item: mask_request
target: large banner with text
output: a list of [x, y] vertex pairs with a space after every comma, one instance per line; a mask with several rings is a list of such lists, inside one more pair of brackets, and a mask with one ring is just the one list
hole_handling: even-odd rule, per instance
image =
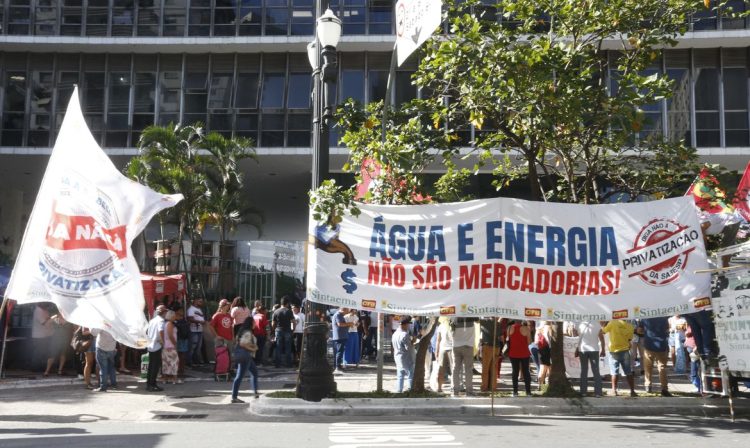
[[310, 217], [308, 259], [308, 300], [324, 304], [397, 314], [467, 316], [491, 316], [574, 321], [640, 318], [689, 313], [710, 306], [710, 274], [694, 272], [708, 267], [702, 233], [691, 197], [639, 203], [603, 205], [546, 203], [502, 198], [455, 203], [403, 206], [361, 205], [360, 217], [345, 216], [335, 227], [319, 224]]

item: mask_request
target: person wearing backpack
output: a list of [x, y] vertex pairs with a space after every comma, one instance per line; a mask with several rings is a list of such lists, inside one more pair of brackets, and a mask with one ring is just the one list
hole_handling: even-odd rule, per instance
[[551, 363], [551, 349], [550, 345], [551, 337], [551, 327], [549, 321], [542, 321], [536, 332], [536, 336], [535, 340], [539, 353], [541, 368], [538, 375], [538, 387], [540, 391], [543, 384], [544, 385], [549, 374]]

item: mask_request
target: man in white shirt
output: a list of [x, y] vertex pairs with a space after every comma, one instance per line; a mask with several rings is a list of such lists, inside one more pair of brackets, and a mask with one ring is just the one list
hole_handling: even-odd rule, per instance
[[292, 309], [294, 317], [294, 344], [296, 359], [298, 362], [301, 356], [303, 335], [304, 331], [305, 315], [301, 311], [299, 305], [294, 305]]
[[457, 397], [460, 391], [461, 381], [463, 376], [467, 396], [473, 396], [473, 359], [476, 334], [474, 322], [478, 321], [474, 318], [456, 318], [455, 323], [452, 324], [453, 348], [451, 353], [453, 372], [452, 378], [453, 388], [453, 397]]
[[167, 309], [164, 305], [160, 305], [156, 308], [154, 317], [149, 322], [147, 330], [147, 334], [148, 342], [147, 349], [149, 353], [149, 361], [146, 386], [146, 391], [162, 391], [163, 389], [157, 385], [156, 380], [161, 367], [162, 361], [161, 357], [163, 345], [163, 329], [165, 321], [163, 317], [166, 313]]
[[587, 392], [588, 380], [588, 366], [591, 365], [592, 374], [594, 378], [595, 397], [602, 397], [602, 380], [599, 369], [599, 358], [605, 356], [605, 347], [604, 336], [599, 322], [593, 321], [583, 321], [578, 326], [579, 339], [575, 354], [580, 360], [580, 392], [581, 396], [585, 397]]
[[192, 304], [188, 309], [187, 315], [187, 319], [190, 324], [190, 350], [186, 365], [191, 366], [195, 363], [200, 365], [204, 363], [202, 351], [203, 335], [203, 325], [206, 321], [203, 311], [203, 298], [198, 297], [193, 299]]
[[91, 332], [96, 338], [96, 349], [95, 354], [100, 373], [100, 386], [94, 391], [101, 392], [106, 392], [108, 387], [107, 382], [109, 379], [109, 387], [117, 389], [117, 385], [115, 365], [116, 345], [116, 341], [111, 334], [104, 330], [98, 329], [92, 329]]
[[436, 344], [437, 362], [438, 373], [437, 374], [437, 383], [438, 385], [437, 392], [442, 392], [442, 387], [444, 382], [444, 378], [447, 371], [453, 372], [454, 367], [452, 363], [451, 353], [453, 348], [453, 342], [452, 333], [450, 330], [450, 318], [446, 317], [440, 317], [440, 324], [437, 330]]

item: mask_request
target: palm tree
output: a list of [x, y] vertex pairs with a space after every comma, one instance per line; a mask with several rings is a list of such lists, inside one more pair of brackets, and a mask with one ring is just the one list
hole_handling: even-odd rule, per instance
[[249, 224], [257, 229], [260, 235], [262, 231], [263, 216], [261, 212], [246, 201], [243, 196], [244, 178], [239, 165], [242, 160], [247, 159], [257, 160], [256, 155], [252, 146], [253, 142], [249, 139], [239, 137], [235, 138], [227, 138], [215, 131], [205, 136], [202, 147], [211, 155], [207, 159], [207, 164], [205, 172], [208, 180], [206, 193], [201, 203], [197, 229], [200, 233], [206, 224], [213, 225], [219, 232], [219, 289], [223, 287], [223, 249], [228, 233], [233, 232], [240, 223]]
[[188, 271], [183, 252], [183, 238], [185, 230], [195, 228], [192, 222], [197, 215], [196, 211], [206, 193], [207, 177], [201, 168], [206, 162], [206, 157], [199, 152], [203, 135], [202, 124], [185, 125], [171, 123], [166, 126], [150, 126], [143, 130], [139, 140], [140, 162], [149, 167], [150, 173], [149, 179], [157, 189], [166, 192], [180, 192], [184, 198], [176, 207], [179, 221], [178, 234], [178, 263], [182, 260], [184, 273]]

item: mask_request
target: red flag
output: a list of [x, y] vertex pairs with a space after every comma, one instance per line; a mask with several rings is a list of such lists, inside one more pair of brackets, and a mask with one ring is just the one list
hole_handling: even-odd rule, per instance
[[749, 162], [738, 185], [734, 200], [733, 200], [735, 208], [742, 216], [745, 220], [750, 222], [750, 162]]

